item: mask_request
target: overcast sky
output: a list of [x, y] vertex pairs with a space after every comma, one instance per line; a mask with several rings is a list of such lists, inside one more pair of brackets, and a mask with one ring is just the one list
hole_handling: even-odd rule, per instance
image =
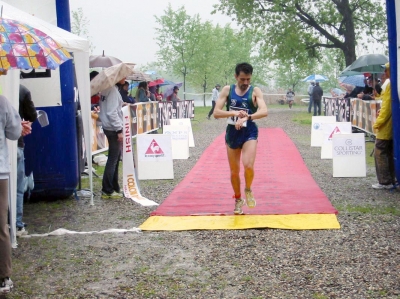
[[110, 55], [116, 57], [125, 62], [131, 62], [135, 63], [139, 66], [156, 60], [155, 54], [158, 49], [155, 39], [155, 28], [157, 25], [154, 15], [161, 16], [164, 12], [170, 2], [173, 10], [177, 10], [184, 5], [187, 13], [192, 16], [198, 13], [203, 21], [209, 20], [215, 24], [219, 23], [222, 26], [232, 21], [229, 18], [220, 14], [210, 15], [213, 8], [213, 4], [217, 4], [219, 0], [203, 0], [199, 1], [175, 0], [149, 0], [145, 1], [133, 0], [125, 1], [127, 0], [69, 0], [71, 11], [82, 8], [84, 17], [86, 17], [90, 23], [88, 28], [90, 39], [94, 46], [93, 55], [101, 54], [104, 49], [106, 55]]

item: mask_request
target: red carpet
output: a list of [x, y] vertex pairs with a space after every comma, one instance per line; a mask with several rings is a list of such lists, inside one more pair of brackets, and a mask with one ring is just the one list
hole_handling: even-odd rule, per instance
[[[281, 128], [260, 128], [255, 168], [255, 176], [252, 187], [254, 195], [257, 201], [257, 206], [253, 209], [243, 208], [246, 215], [277, 215], [300, 214], [337, 214], [337, 210], [332, 205], [312, 177], [295, 145]], [[215, 139], [213, 143], [207, 148], [194, 167], [182, 181], [155, 211], [150, 215], [155, 216], [223, 215], [233, 215], [234, 203], [232, 197], [233, 193], [230, 182], [229, 166], [227, 160], [223, 133]], [[244, 186], [243, 168], [241, 177], [242, 191]]]

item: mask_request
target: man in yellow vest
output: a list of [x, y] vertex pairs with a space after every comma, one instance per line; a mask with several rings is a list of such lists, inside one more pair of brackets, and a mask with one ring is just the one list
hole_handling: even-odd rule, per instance
[[372, 188], [377, 189], [391, 189], [395, 182], [394, 160], [393, 153], [392, 124], [391, 92], [390, 77], [390, 65], [385, 63], [384, 79], [386, 79], [382, 87], [382, 94], [381, 92], [382, 103], [380, 111], [375, 123], [374, 123], [373, 127], [376, 133], [376, 137], [374, 153], [376, 171], [378, 183], [372, 185]]

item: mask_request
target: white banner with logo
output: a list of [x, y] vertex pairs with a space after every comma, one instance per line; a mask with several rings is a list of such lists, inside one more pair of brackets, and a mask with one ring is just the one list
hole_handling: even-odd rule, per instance
[[124, 138], [123, 141], [123, 184], [124, 196], [131, 199], [136, 202], [144, 206], [149, 206], [158, 205], [157, 203], [142, 196], [139, 189], [137, 182], [134, 165], [133, 158], [133, 153], [131, 131], [131, 117], [130, 108], [126, 106], [122, 109], [123, 113], [124, 126], [123, 131]]
[[322, 123], [332, 123], [336, 122], [336, 117], [334, 116], [313, 116], [312, 118], [311, 133], [311, 146], [314, 147], [321, 147], [323, 142], [323, 136]]
[[151, 134], [142, 134], [137, 136], [137, 150], [138, 172], [138, 177], [140, 180], [161, 179], [173, 179], [174, 177], [172, 151], [171, 135]]
[[323, 135], [323, 143], [321, 147], [321, 159], [332, 159], [332, 143], [333, 135], [336, 134], [350, 134], [352, 133], [352, 129], [351, 122], [338, 122], [334, 123], [322, 123]]
[[333, 177], [366, 177], [365, 137], [364, 133], [354, 133], [352, 134], [337, 134], [333, 135], [332, 143], [333, 147]]
[[163, 134], [172, 136], [171, 137], [172, 147], [172, 158], [175, 159], [188, 159], [189, 157], [189, 128], [186, 126], [180, 126], [164, 125], [163, 128]]
[[187, 126], [189, 129], [189, 147], [195, 147], [194, 138], [192, 129], [191, 122], [190, 118], [187, 118], [183, 119], [170, 119], [170, 125], [179, 126]]

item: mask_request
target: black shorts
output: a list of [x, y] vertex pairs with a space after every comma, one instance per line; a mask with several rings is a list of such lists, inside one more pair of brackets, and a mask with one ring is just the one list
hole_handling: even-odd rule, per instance
[[228, 125], [226, 129], [226, 134], [225, 138], [226, 144], [230, 147], [228, 148], [235, 149], [242, 148], [243, 144], [247, 141], [252, 140], [257, 140], [258, 138], [258, 128], [256, 124], [252, 121], [248, 121], [247, 123], [247, 127], [243, 127], [239, 130], [236, 130], [235, 126], [233, 125]]

